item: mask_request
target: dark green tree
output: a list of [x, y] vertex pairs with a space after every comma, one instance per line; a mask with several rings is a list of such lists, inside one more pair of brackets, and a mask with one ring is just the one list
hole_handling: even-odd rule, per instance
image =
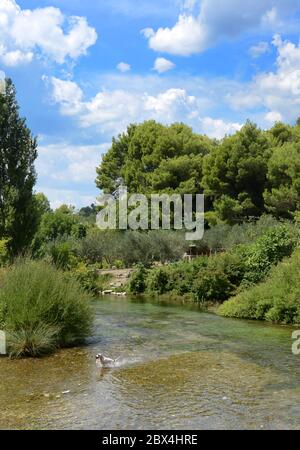
[[268, 186], [264, 194], [265, 202], [267, 211], [278, 217], [285, 218], [293, 218], [293, 214], [300, 209], [300, 142], [289, 142], [274, 149], [268, 164]]
[[19, 107], [16, 98], [16, 93], [14, 85], [10, 79], [6, 79], [0, 90], [0, 238], [10, 238], [9, 242], [10, 252], [14, 255], [24, 250], [30, 243], [36, 230], [37, 222], [33, 194], [33, 188], [36, 182], [36, 175], [34, 164], [37, 157], [37, 141], [32, 135], [26, 124], [26, 120], [19, 115]]
[[214, 144], [209, 138], [195, 134], [189, 126], [180, 123], [176, 123], [170, 126], [165, 126], [154, 121], [147, 121], [138, 125], [130, 125], [125, 133], [113, 139], [112, 146], [104, 157], [100, 166], [97, 170], [97, 186], [106, 193], [113, 193], [121, 183], [128, 187], [129, 192], [147, 193], [161, 193], [170, 192], [201, 193], [202, 163], [203, 156], [208, 153]]
[[249, 121], [239, 132], [234, 135], [225, 138], [220, 145], [214, 148], [211, 153], [204, 158], [203, 171], [204, 176], [202, 182], [206, 195], [212, 197], [214, 208], [220, 220], [230, 223], [241, 221], [250, 216], [260, 216], [264, 211], [264, 202], [263, 193], [265, 189], [267, 181], [268, 160], [270, 155], [270, 145], [266, 134]]

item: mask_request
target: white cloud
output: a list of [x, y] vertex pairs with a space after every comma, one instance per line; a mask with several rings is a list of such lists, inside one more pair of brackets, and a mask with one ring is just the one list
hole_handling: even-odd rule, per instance
[[55, 77], [48, 78], [43, 77], [47, 84], [51, 83], [53, 89], [52, 96], [54, 102], [60, 104], [62, 114], [68, 116], [72, 116], [75, 114], [80, 112], [82, 108], [83, 93], [79, 86], [74, 82], [67, 80], [62, 80]]
[[282, 115], [278, 112], [275, 111], [271, 111], [265, 115], [265, 120], [266, 120], [271, 123], [279, 122], [282, 121]]
[[[217, 137], [237, 129], [248, 117], [263, 126], [275, 120], [294, 122], [299, 115], [300, 107], [300, 46], [288, 41], [284, 41], [278, 36], [274, 36], [273, 44], [277, 50], [276, 70], [256, 74], [250, 82], [240, 82], [223, 78], [209, 79], [193, 76], [185, 78], [175, 74], [164, 78], [157, 75], [140, 76], [129, 74], [119, 74], [111, 73], [103, 74], [97, 81], [97, 86], [106, 86], [101, 88], [97, 87], [95, 95], [86, 98], [82, 88], [74, 82], [53, 78], [49, 80], [52, 90], [52, 99], [60, 108], [62, 115], [74, 117], [81, 128], [94, 127], [96, 132], [105, 135], [105, 139], [124, 131], [130, 123], [151, 119], [166, 123], [182, 121], [199, 130], [199, 119], [202, 128], [206, 125], [206, 132], [213, 136]], [[222, 119], [224, 123], [215, 122]], [[219, 119], [210, 119], [215, 116]]]
[[254, 29], [276, 29], [284, 23], [284, 19], [288, 18], [295, 10], [299, 9], [299, 4], [298, 0], [276, 0], [276, 7], [274, 7], [274, 0], [262, 0], [255, 2], [252, 0], [227, 0], [222, 2], [219, 0], [202, 0], [200, 10], [198, 15], [193, 15], [187, 12], [179, 15], [177, 22], [173, 27], [160, 28], [156, 31], [151, 28], [147, 28], [143, 31], [144, 35], [149, 41], [149, 47], [156, 51], [185, 56], [201, 52], [214, 45], [222, 38], [234, 38], [238, 36], [242, 33]]
[[230, 122], [226, 122], [221, 119], [214, 119], [210, 117], [205, 117], [200, 120], [200, 128], [201, 132], [213, 138], [222, 139], [226, 135], [233, 134], [241, 129], [243, 125], [239, 123]]
[[96, 30], [88, 25], [86, 18], [74, 16], [65, 17], [59, 8], [50, 7], [33, 9], [23, 9], [17, 4], [15, 0], [0, 0], [0, 59], [6, 66], [14, 66], [31, 62], [34, 57], [45, 57], [54, 61], [59, 64], [63, 64], [68, 57], [74, 60], [80, 56], [86, 54], [88, 48], [96, 42], [97, 36]]
[[189, 116], [197, 114], [200, 104], [196, 97], [188, 95], [185, 89], [171, 88], [165, 90], [154, 95], [150, 95], [146, 92], [121, 89], [109, 90], [104, 90], [99, 92], [89, 100], [85, 101], [83, 97], [83, 93], [80, 87], [75, 83], [71, 81], [65, 81], [52, 77], [50, 81], [52, 85], [52, 98], [54, 102], [60, 105], [61, 115], [73, 116], [79, 120], [79, 124], [83, 127], [88, 127], [99, 125], [102, 132], [110, 132], [117, 133], [126, 129], [127, 125], [131, 122], [140, 122], [147, 119], [153, 119], [160, 120], [166, 123], [182, 119], [183, 116]]
[[250, 110], [257, 107], [266, 108], [271, 113], [275, 111], [278, 117], [280, 116], [282, 120], [291, 121], [295, 120], [299, 116], [300, 106], [300, 45], [296, 45], [289, 41], [283, 41], [279, 35], [276, 35], [273, 40], [273, 44], [277, 50], [277, 59], [276, 63], [277, 67], [276, 71], [263, 73], [257, 75], [250, 84], [243, 86], [241, 90], [231, 94], [228, 98], [229, 103], [236, 109], [243, 109], [246, 107]]
[[154, 71], [155, 70], [159, 73], [163, 73], [168, 71], [174, 68], [175, 66], [175, 64], [169, 60], [166, 59], [162, 57], [155, 59], [154, 67]]
[[125, 73], [131, 70], [131, 66], [127, 63], [121, 62], [117, 65], [117, 68], [120, 72]]
[[[99, 166], [103, 154], [107, 151], [111, 144], [105, 143], [98, 145], [75, 145], [65, 142], [50, 144], [43, 143], [44, 139], [42, 139], [42, 143], [39, 147], [38, 158], [36, 164], [38, 175], [37, 191], [44, 192], [51, 202], [51, 207], [56, 208], [64, 203], [76, 205], [77, 207], [86, 206], [94, 202], [98, 192], [95, 185], [96, 171], [96, 167]], [[90, 195], [93, 190], [94, 185], [94, 196]]]
[[144, 35], [149, 41], [149, 45], [153, 50], [177, 55], [186, 56], [202, 51], [205, 47], [206, 37], [206, 33], [202, 26], [197, 19], [192, 16], [183, 14], [179, 16], [178, 21], [173, 28], [160, 28], [155, 32], [150, 27], [143, 30]]
[[95, 171], [100, 162], [101, 156], [109, 147], [109, 144], [93, 145], [82, 146], [65, 143], [58, 143], [60, 144], [43, 145], [39, 146], [38, 158], [36, 165], [38, 173], [41, 178], [45, 177], [56, 182], [67, 183], [88, 183], [92, 184], [94, 182], [96, 175]]
[[182, 113], [192, 114], [195, 107], [197, 107], [197, 102], [195, 96], [189, 96], [184, 89], [177, 89], [173, 88], [166, 91], [155, 96], [150, 96], [146, 94], [144, 97], [144, 102], [143, 106], [144, 110], [149, 113], [149, 118], [154, 118], [165, 121], [170, 122], [175, 121], [179, 111]]
[[19, 50], [11, 51], [7, 51], [5, 47], [4, 46], [0, 46], [0, 58], [4, 64], [5, 65], [9, 67], [13, 67], [18, 65], [30, 63], [33, 59], [34, 55], [32, 52], [23, 52]]
[[253, 46], [249, 49], [249, 53], [253, 58], [257, 58], [270, 51], [270, 47], [268, 42], [267, 42], [261, 41], [263, 42], [259, 42], [257, 45]]

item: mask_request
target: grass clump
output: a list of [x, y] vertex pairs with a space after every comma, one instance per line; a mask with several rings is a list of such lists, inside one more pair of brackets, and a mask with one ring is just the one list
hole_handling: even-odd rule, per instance
[[286, 324], [300, 324], [300, 286], [299, 282], [300, 276], [300, 251], [298, 248], [291, 257], [285, 259], [279, 264], [271, 270], [270, 274], [264, 282], [242, 292], [222, 305], [218, 311], [222, 316], [248, 319], [265, 320], [271, 322]]
[[8, 348], [11, 356], [39, 356], [52, 351], [58, 347], [70, 346], [83, 341], [90, 333], [93, 318], [90, 303], [90, 296], [80, 285], [76, 280], [67, 278], [65, 274], [50, 264], [43, 261], [21, 260], [9, 269], [1, 280], [0, 293], [0, 327], [6, 331], [8, 336]]

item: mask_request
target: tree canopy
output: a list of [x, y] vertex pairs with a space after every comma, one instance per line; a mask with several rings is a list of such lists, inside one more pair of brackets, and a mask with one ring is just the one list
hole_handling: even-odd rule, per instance
[[0, 238], [9, 238], [9, 247], [12, 254], [20, 252], [30, 244], [37, 227], [37, 218], [34, 198], [33, 195], [33, 188], [36, 182], [36, 175], [34, 164], [37, 157], [37, 143], [27, 126], [25, 119], [20, 117], [15, 88], [11, 80], [7, 79], [4, 84], [3, 90], [0, 93]]
[[264, 213], [268, 212], [280, 218], [291, 218], [300, 207], [300, 119], [296, 125], [292, 126], [277, 122], [270, 130], [264, 131], [249, 121], [238, 132], [219, 141], [194, 133], [191, 128], [181, 123], [165, 126], [154, 121], [147, 121], [139, 125], [135, 124], [130, 125], [125, 133], [113, 139], [112, 145], [97, 170], [97, 186], [105, 193], [114, 193], [120, 185], [125, 184], [131, 193], [170, 193], [189, 194], [204, 193], [206, 197], [206, 216], [211, 223], [225, 222], [230, 224], [260, 217]]
[[179, 192], [187, 190], [197, 192], [201, 189], [200, 182], [202, 178], [202, 162], [203, 158], [215, 144], [209, 138], [195, 134], [187, 125], [176, 123], [170, 126], [165, 126], [154, 121], [147, 121], [139, 125], [130, 125], [125, 133], [113, 139], [111, 148], [103, 158], [101, 165], [97, 170], [97, 186], [106, 193], [113, 193], [121, 184], [125, 184], [130, 192], [146, 193], [157, 192], [165, 192], [170, 190]]

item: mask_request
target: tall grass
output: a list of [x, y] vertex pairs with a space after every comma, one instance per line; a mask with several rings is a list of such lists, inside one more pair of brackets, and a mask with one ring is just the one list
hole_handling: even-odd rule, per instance
[[11, 356], [38, 356], [44, 353], [51, 352], [54, 348], [62, 346], [69, 346], [80, 342], [89, 335], [91, 329], [92, 317], [89, 294], [84, 291], [76, 280], [66, 278], [65, 274], [46, 262], [42, 261], [20, 260], [7, 271], [1, 282], [0, 291], [0, 327], [6, 330], [8, 335], [8, 347]]
[[266, 281], [247, 290], [243, 291], [238, 295], [223, 304], [219, 309], [219, 313], [224, 316], [248, 319], [266, 320], [272, 322], [288, 324], [300, 324], [300, 251], [298, 248], [291, 257], [285, 259], [277, 266], [272, 269]]

